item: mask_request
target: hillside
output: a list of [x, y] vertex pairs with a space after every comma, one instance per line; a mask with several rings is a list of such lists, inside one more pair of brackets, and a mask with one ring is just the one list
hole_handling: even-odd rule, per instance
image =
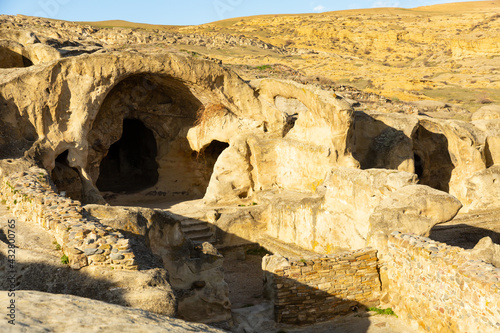
[[[147, 30], [160, 34], [167, 32], [197, 37], [198, 41], [182, 45], [181, 49], [220, 59], [224, 64], [257, 66], [260, 71], [272, 72], [272, 68], [263, 65], [280, 64], [288, 66], [306, 76], [331, 79], [337, 83], [352, 85], [365, 91], [381, 94], [394, 99], [408, 100], [432, 99], [463, 106], [472, 111], [484, 104], [500, 102], [500, 1], [475, 1], [422, 7], [412, 9], [382, 8], [296, 15], [270, 15], [230, 19], [197, 26], [154, 26], [112, 21], [87, 23], [97, 27], [108, 27], [113, 26]], [[255, 41], [273, 46], [275, 50], [250, 43], [218, 43], [211, 45], [202, 39], [209, 38], [218, 38], [222, 36]], [[240, 70], [240, 75], [252, 77], [259, 74], [249, 74]]]

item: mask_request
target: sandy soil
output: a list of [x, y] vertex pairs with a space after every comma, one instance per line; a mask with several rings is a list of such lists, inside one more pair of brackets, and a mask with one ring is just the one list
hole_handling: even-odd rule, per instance
[[244, 250], [239, 251], [224, 251], [223, 254], [225, 259], [224, 262], [225, 279], [229, 286], [229, 297], [232, 304], [232, 308], [235, 309], [258, 304], [264, 301], [263, 292], [263, 272], [261, 266], [262, 257], [255, 255], [246, 255], [243, 257]]

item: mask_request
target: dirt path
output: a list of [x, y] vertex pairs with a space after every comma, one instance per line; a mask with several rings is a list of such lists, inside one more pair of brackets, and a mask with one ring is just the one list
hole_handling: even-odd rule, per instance
[[263, 272], [261, 267], [262, 257], [255, 255], [243, 255], [244, 251], [224, 251], [224, 277], [229, 286], [229, 296], [233, 309], [236, 309], [258, 304], [264, 301], [263, 292]]

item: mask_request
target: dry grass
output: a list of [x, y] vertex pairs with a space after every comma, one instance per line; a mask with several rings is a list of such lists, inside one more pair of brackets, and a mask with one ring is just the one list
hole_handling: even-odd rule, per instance
[[222, 104], [216, 104], [210, 103], [206, 105], [203, 105], [198, 109], [196, 117], [195, 126], [199, 126], [204, 129], [209, 120], [218, 117], [222, 117], [226, 115], [231, 112]]
[[477, 101], [480, 104], [488, 104], [493, 103], [493, 100], [490, 98], [488, 94], [484, 93], [483, 93], [479, 95]]
[[[232, 113], [222, 104], [218, 103], [216, 104], [212, 103], [208, 103], [208, 104], [200, 106], [198, 110], [196, 115], [196, 119], [194, 125], [198, 127], [198, 133], [200, 138], [204, 137], [207, 132], [207, 124], [213, 119], [226, 116]], [[203, 157], [203, 153], [204, 149], [199, 150], [201, 151], [197, 151], [196, 158], [197, 162], [201, 157]], [[205, 158], [201, 161], [206, 162]]]
[[200, 137], [204, 137], [207, 132], [207, 125], [212, 119], [224, 117], [232, 113], [222, 104], [218, 103], [218, 104], [209, 103], [201, 106], [198, 110], [196, 115], [196, 119], [194, 125], [199, 127], [198, 132]]

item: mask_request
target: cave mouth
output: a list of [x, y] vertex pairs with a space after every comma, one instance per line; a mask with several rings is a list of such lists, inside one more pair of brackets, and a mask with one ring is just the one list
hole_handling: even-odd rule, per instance
[[72, 199], [81, 201], [83, 196], [82, 195], [83, 187], [79, 171], [75, 168], [69, 166], [68, 159], [69, 151], [67, 150], [57, 156], [55, 160], [55, 164], [54, 168], [51, 173], [51, 177], [57, 189], [60, 193], [64, 192], [66, 196]]
[[422, 158], [418, 154], [414, 152], [414, 164], [415, 174], [417, 174], [418, 178], [421, 179], [422, 179], [424, 171], [424, 167]]
[[214, 166], [218, 158], [225, 149], [229, 147], [229, 143], [219, 141], [214, 139], [209, 145], [202, 149], [198, 155], [198, 157], [202, 159], [204, 163], [210, 171], [213, 171]]
[[108, 153], [105, 158], [101, 161], [99, 177], [96, 184], [98, 188], [101, 192], [109, 192], [130, 194], [142, 191], [155, 185], [158, 180], [158, 165], [156, 161], [157, 151], [157, 144], [153, 132], [148, 128], [138, 119], [124, 119], [122, 137], [109, 148]]
[[419, 177], [420, 184], [429, 186], [440, 191], [449, 192], [449, 183], [451, 178], [452, 172], [455, 167], [452, 161], [448, 146], [448, 141], [445, 135], [440, 132], [438, 128], [432, 127], [432, 124], [426, 124], [429, 129], [421, 125], [417, 130], [412, 138], [413, 142], [413, 148], [415, 168], [415, 172]]

